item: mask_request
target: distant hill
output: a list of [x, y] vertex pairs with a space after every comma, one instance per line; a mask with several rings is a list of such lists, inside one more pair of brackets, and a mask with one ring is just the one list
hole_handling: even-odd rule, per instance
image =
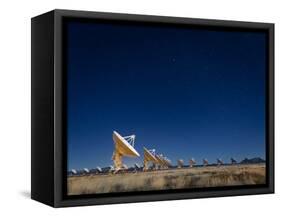
[[239, 163], [241, 164], [252, 164], [261, 163], [265, 163], [265, 160], [261, 158], [257, 157], [256, 158], [252, 158], [250, 159], [246, 158]]

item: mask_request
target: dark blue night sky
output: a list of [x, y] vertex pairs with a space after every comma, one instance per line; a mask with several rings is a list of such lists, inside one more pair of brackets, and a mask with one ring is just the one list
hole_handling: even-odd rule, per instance
[[266, 34], [261, 32], [233, 32], [161, 26], [147, 26], [128, 24], [84, 23], [70, 21], [67, 25], [68, 40], [67, 44], [68, 120], [68, 169], [93, 168], [97, 166], [103, 167], [113, 164], [111, 160], [113, 150], [112, 131], [117, 130], [122, 136], [136, 134], [135, 148], [141, 154], [141, 158], [127, 159], [123, 162], [130, 166], [134, 162], [142, 164], [143, 145], [150, 149], [155, 148], [158, 153], [162, 153], [172, 160], [173, 165], [180, 158], [186, 161], [193, 156], [200, 164], [203, 158], [207, 158], [211, 163], [219, 157], [228, 162], [230, 157], [234, 157], [239, 161], [246, 157], [265, 157], [265, 94], [266, 52]]

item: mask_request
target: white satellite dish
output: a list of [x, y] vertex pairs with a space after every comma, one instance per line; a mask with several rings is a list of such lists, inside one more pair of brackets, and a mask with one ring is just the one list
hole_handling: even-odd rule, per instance
[[124, 156], [131, 157], [137, 157], [141, 156], [139, 154], [134, 148], [135, 135], [134, 135], [123, 137], [118, 133], [115, 131], [113, 131], [113, 139], [115, 147], [115, 149], [113, 153], [112, 159], [114, 162], [114, 166], [116, 171], [117, 171], [123, 168], [122, 159]]
[[207, 166], [209, 164], [207, 159], [203, 159], [203, 166]]
[[178, 162], [178, 168], [182, 168], [184, 165], [184, 161], [181, 159], [179, 159]]
[[114, 167], [112, 165], [108, 166], [110, 167], [109, 171], [111, 172], [114, 171]]
[[154, 164], [158, 164], [159, 162], [155, 155], [155, 149], [153, 149], [149, 150], [144, 147], [143, 146], [144, 150], [144, 165], [143, 170], [147, 170], [148, 168], [149, 161], [150, 162], [152, 162]]
[[90, 172], [88, 168], [85, 168], [83, 169], [84, 173], [89, 173]]
[[97, 166], [99, 167], [96, 167], [96, 171], [99, 173], [102, 173], [102, 171], [101, 167]]
[[222, 159], [218, 158], [217, 161], [217, 165], [219, 166], [223, 164], [223, 163]]
[[237, 163], [236, 159], [232, 158], [230, 159], [231, 163], [232, 164], [237, 164]]
[[167, 167], [167, 163], [164, 159], [164, 156], [161, 154], [154, 156], [156, 157], [158, 161], [160, 166], [162, 169]]
[[136, 169], [140, 169], [140, 167], [138, 163], [135, 163], [134, 166]]
[[194, 167], [192, 166], [196, 164], [196, 162], [194, 158], [193, 159], [192, 157], [189, 161], [189, 163], [190, 167]]
[[77, 171], [74, 169], [72, 169], [71, 172], [74, 176], [75, 175], [77, 174]]

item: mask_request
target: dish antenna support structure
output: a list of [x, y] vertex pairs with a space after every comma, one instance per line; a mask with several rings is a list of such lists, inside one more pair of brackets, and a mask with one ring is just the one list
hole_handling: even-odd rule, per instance
[[140, 156], [138, 152], [135, 150], [134, 145], [135, 139], [135, 135], [133, 135], [122, 137], [118, 132], [114, 131], [113, 132], [114, 150], [113, 154], [112, 159], [114, 163], [114, 167], [115, 171], [117, 171], [123, 168], [122, 158], [125, 156], [128, 157], [138, 157]]

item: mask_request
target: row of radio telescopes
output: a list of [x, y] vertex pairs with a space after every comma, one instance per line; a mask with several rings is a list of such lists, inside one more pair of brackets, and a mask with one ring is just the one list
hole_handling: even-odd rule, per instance
[[[137, 164], [134, 165], [134, 167], [128, 168], [122, 161], [123, 157], [140, 157], [139, 153], [135, 150], [134, 145], [135, 139], [135, 135], [125, 136], [126, 137], [121, 136], [118, 132], [114, 131], [113, 132], [114, 150], [112, 158], [114, 165], [109, 167], [103, 168], [98, 167], [95, 169], [90, 170], [86, 168], [79, 172], [83, 174], [94, 173], [108, 173], [110, 172], [115, 173], [121, 170], [132, 171], [137, 171], [139, 170], [146, 171], [150, 169], [156, 170], [161, 169], [167, 169], [172, 167], [171, 160], [162, 154], [157, 154], [155, 149], [148, 149], [144, 147], [143, 167], [141, 167]], [[179, 159], [177, 163], [177, 168], [181, 168], [185, 167], [183, 159]], [[193, 158], [189, 160], [189, 167], [196, 165], [196, 162]], [[202, 166], [208, 166], [209, 164], [208, 159], [203, 159]], [[217, 159], [216, 165], [220, 166], [220, 165], [224, 164], [221, 159]], [[70, 174], [74, 175], [78, 174], [78, 171], [71, 169]], [[231, 158], [231, 164], [236, 164], [237, 162], [235, 159]]]

